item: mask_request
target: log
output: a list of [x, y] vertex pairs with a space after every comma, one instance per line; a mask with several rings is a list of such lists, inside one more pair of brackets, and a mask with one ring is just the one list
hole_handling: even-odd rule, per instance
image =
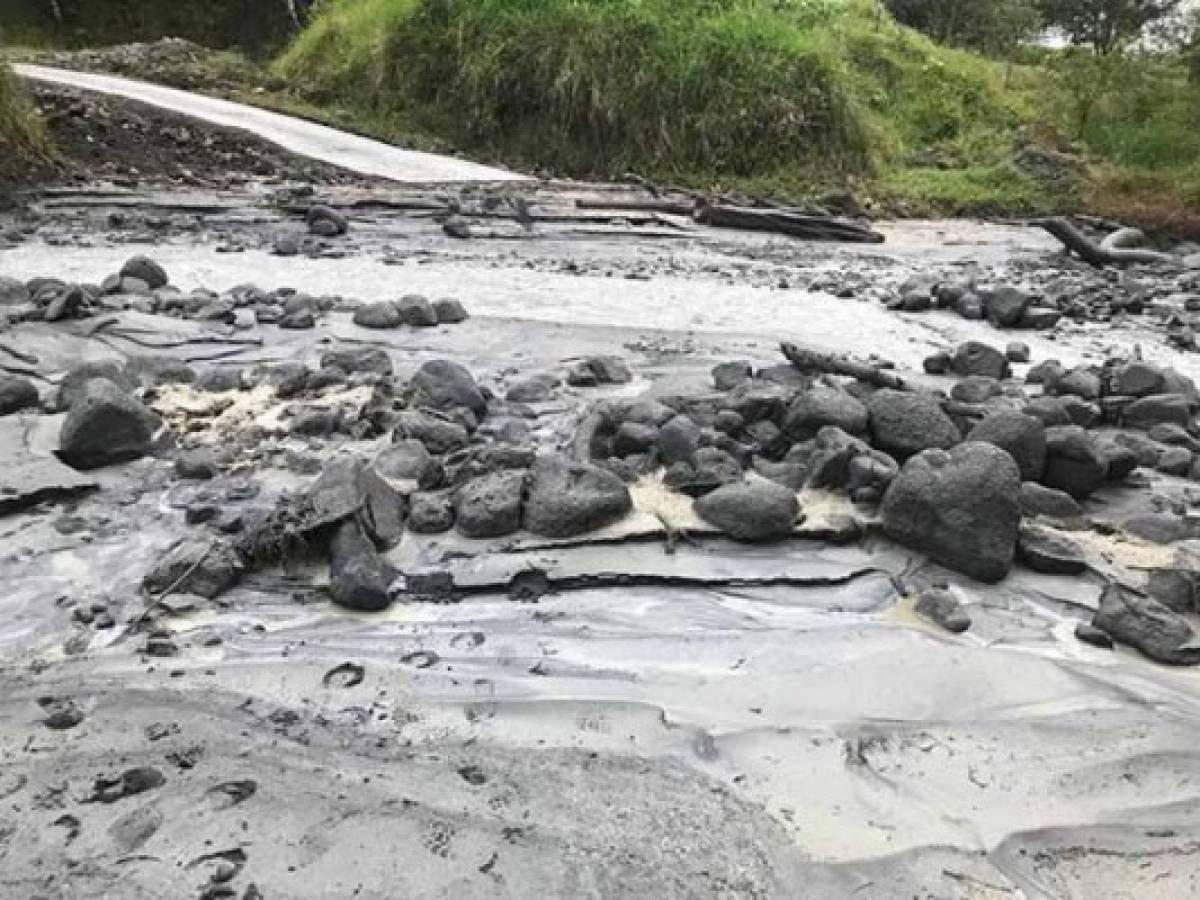
[[[1075, 253], [1086, 262], [1096, 268], [1103, 268], [1109, 265], [1134, 264], [1169, 264], [1178, 265], [1178, 259], [1172, 255], [1150, 250], [1115, 246], [1106, 247], [1093, 241], [1068, 220], [1062, 218], [1046, 219], [1041, 222], [1043, 228], [1062, 243], [1068, 250]], [[1122, 235], [1121, 241], [1127, 240], [1128, 236]]]
[[783, 354], [795, 368], [805, 373], [819, 372], [850, 377], [878, 387], [906, 391], [910, 389], [906, 382], [894, 372], [875, 365], [861, 362], [842, 356], [802, 349], [791, 343], [783, 343], [780, 348]]
[[785, 208], [764, 209], [725, 205], [714, 205], [701, 202], [693, 213], [695, 221], [715, 227], [777, 233], [807, 240], [858, 243], [883, 243], [884, 236], [864, 225], [848, 219], [831, 216], [812, 215], [803, 211]]

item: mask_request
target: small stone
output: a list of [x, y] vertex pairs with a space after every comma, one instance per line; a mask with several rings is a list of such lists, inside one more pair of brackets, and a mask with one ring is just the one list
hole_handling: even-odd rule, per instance
[[1019, 363], [1026, 363], [1030, 361], [1031, 357], [1031, 351], [1028, 345], [1021, 342], [1010, 342], [1006, 348], [1005, 354], [1010, 362]]
[[971, 621], [969, 615], [958, 600], [947, 590], [940, 588], [931, 588], [920, 595], [914, 603], [914, 612], [952, 633], [962, 633], [970, 629]]

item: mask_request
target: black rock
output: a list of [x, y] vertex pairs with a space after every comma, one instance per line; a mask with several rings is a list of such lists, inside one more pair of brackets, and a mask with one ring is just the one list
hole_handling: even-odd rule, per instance
[[1103, 649], [1112, 649], [1114, 645], [1111, 637], [1105, 632], [1086, 622], [1078, 622], [1074, 632], [1076, 638], [1082, 642]]
[[958, 600], [947, 589], [935, 587], [920, 593], [914, 604], [914, 611], [919, 615], [953, 633], [962, 633], [970, 629], [971, 621], [969, 615]]
[[362, 373], [367, 374], [392, 375], [393, 371], [392, 362], [386, 351], [379, 349], [348, 349], [327, 352], [321, 356], [321, 368], [337, 368], [348, 374]]
[[130, 461], [148, 454], [160, 421], [154, 413], [134, 398], [122, 392], [110, 382], [99, 379], [86, 383], [83, 394], [72, 406], [60, 432], [58, 457], [75, 469], [86, 470]]
[[871, 419], [872, 445], [901, 460], [930, 448], [947, 449], [961, 442], [961, 434], [934, 397], [924, 394], [884, 389], [879, 391], [866, 400]]
[[1046, 574], [1063, 575], [1075, 575], [1086, 571], [1087, 565], [1081, 548], [1067, 537], [1049, 530], [1027, 524], [1021, 526], [1018, 544], [1018, 555], [1027, 566], [1035, 571]]
[[1021, 485], [1020, 502], [1023, 514], [1030, 517], [1042, 516], [1065, 520], [1076, 519], [1082, 515], [1082, 511], [1076, 500], [1067, 493], [1033, 482], [1025, 482]]
[[1010, 342], [1006, 347], [1005, 354], [1010, 362], [1021, 363], [1026, 363], [1030, 361], [1031, 357], [1031, 351], [1028, 345], [1021, 342]]
[[759, 542], [783, 539], [792, 533], [799, 510], [799, 504], [794, 492], [776, 483], [767, 481], [745, 481], [718, 488], [695, 501], [694, 508], [699, 517], [736, 540], [748, 542]]
[[57, 397], [57, 407], [61, 410], [67, 410], [81, 397], [87, 384], [96, 379], [107, 380], [124, 392], [132, 392], [138, 388], [138, 381], [126, 372], [124, 368], [115, 362], [106, 361], [83, 363], [71, 368], [59, 383]]
[[992, 444], [1008, 452], [1016, 462], [1023, 481], [1036, 481], [1041, 478], [1046, 458], [1046, 441], [1045, 428], [1037, 418], [1013, 411], [1001, 411], [990, 414], [977, 424], [967, 436], [967, 441], [980, 441]]
[[663, 425], [657, 434], [657, 446], [660, 457], [665, 464], [669, 465], [677, 462], [688, 461], [699, 447], [701, 442], [701, 427], [686, 415], [676, 415]]
[[468, 409], [482, 418], [487, 412], [487, 401], [471, 373], [458, 363], [443, 359], [428, 361], [420, 367], [410, 382], [410, 391], [418, 404], [445, 410], [461, 407]]
[[984, 296], [984, 300], [987, 317], [997, 327], [1010, 328], [1019, 326], [1027, 309], [1032, 305], [1033, 299], [1031, 295], [1011, 287], [1002, 287]]
[[1161, 394], [1140, 398], [1125, 406], [1121, 413], [1122, 423], [1128, 428], [1147, 429], [1159, 424], [1172, 423], [1186, 428], [1191, 420], [1190, 405], [1186, 397], [1176, 394]]
[[420, 295], [406, 295], [396, 302], [396, 306], [401, 320], [404, 324], [415, 327], [433, 327], [439, 323], [439, 317], [433, 306], [428, 299]]
[[389, 589], [397, 575], [396, 571], [382, 558], [357, 521], [351, 517], [339, 525], [330, 542], [331, 593], [334, 603], [348, 609], [366, 612], [382, 611], [391, 604]]
[[949, 450], [928, 450], [909, 460], [889, 487], [880, 511], [884, 529], [895, 541], [924, 553], [938, 563], [982, 581], [994, 582], [1003, 579], [1012, 565], [1020, 525], [1019, 470], [1009, 454], [990, 444], [972, 441]]
[[337, 211], [326, 205], [315, 204], [307, 210], [306, 221], [309, 230], [312, 234], [322, 237], [334, 237], [343, 235], [347, 233], [349, 225], [347, 218]]
[[464, 448], [468, 445], [469, 437], [466, 428], [461, 425], [425, 412], [409, 410], [399, 413], [396, 418], [394, 433], [394, 441], [411, 439], [421, 442], [431, 453], [440, 455]]
[[211, 600], [238, 582], [243, 572], [243, 561], [230, 546], [218, 540], [192, 539], [177, 545], [144, 578], [144, 588], [154, 594], [166, 592], [194, 594]]
[[39, 396], [37, 388], [29, 379], [19, 376], [0, 373], [0, 416], [8, 415], [28, 409], [36, 409], [39, 405]]
[[145, 256], [136, 256], [127, 261], [122, 267], [119, 274], [123, 278], [135, 278], [143, 282], [151, 291], [167, 286], [169, 279], [164, 269], [157, 263]]
[[438, 324], [444, 325], [449, 324], [457, 324], [467, 320], [469, 316], [467, 311], [461, 302], [454, 298], [442, 298], [434, 301], [433, 306]]
[[1102, 382], [1099, 375], [1090, 369], [1080, 368], [1075, 368], [1058, 377], [1050, 387], [1055, 394], [1062, 395], [1071, 395], [1090, 401], [1098, 399], [1101, 395]]
[[1092, 624], [1109, 635], [1116, 641], [1134, 647], [1153, 660], [1169, 665], [1192, 665], [1200, 663], [1200, 643], [1187, 620], [1154, 599], [1139, 596], [1125, 591], [1115, 584], [1109, 584], [1103, 591], [1099, 607]]
[[783, 431], [793, 442], [811, 439], [825, 426], [834, 426], [849, 434], [861, 435], [867, 432], [870, 417], [866, 406], [844, 390], [817, 383], [809, 390], [799, 394], [788, 409], [783, 421]]
[[956, 350], [951, 363], [951, 370], [959, 376], [980, 375], [1001, 379], [1009, 377], [1011, 373], [1010, 364], [1005, 354], [990, 346], [976, 341], [970, 341], [959, 346]]
[[453, 498], [449, 492], [418, 492], [409, 496], [409, 513], [407, 525], [412, 532], [420, 534], [438, 534], [448, 531], [454, 526], [455, 518]]
[[521, 523], [521, 507], [526, 481], [526, 473], [522, 471], [502, 471], [474, 479], [458, 490], [456, 498], [456, 520], [459, 531], [467, 537], [478, 538], [490, 538], [506, 536], [517, 531]]
[[1164, 393], [1165, 377], [1161, 369], [1143, 362], [1133, 362], [1116, 367], [1109, 375], [1109, 393], [1120, 396], [1141, 397]]
[[380, 301], [361, 305], [355, 310], [352, 319], [354, 324], [362, 327], [374, 329], [390, 329], [399, 327], [403, 322], [401, 315], [395, 304], [389, 301]]
[[721, 391], [727, 391], [752, 378], [753, 374], [753, 369], [749, 362], [735, 361], [718, 364], [712, 370], [712, 377], [716, 388]]
[[562, 383], [556, 376], [544, 375], [535, 375], [513, 384], [506, 393], [506, 399], [511, 403], [539, 403], [548, 401], [553, 398], [555, 389]]
[[597, 530], [622, 519], [633, 510], [632, 500], [627, 487], [615, 474], [590, 465], [576, 464], [560, 457], [543, 457], [536, 462], [531, 472], [524, 512], [524, 527], [533, 534], [553, 538], [567, 538]]
[[616, 455], [623, 457], [633, 454], [643, 453], [648, 451], [655, 446], [658, 439], [659, 430], [655, 426], [632, 422], [623, 422], [618, 429], [613, 441], [613, 448]]
[[1200, 612], [1200, 573], [1185, 569], [1151, 569], [1147, 575], [1146, 593], [1176, 613], [1191, 615]]
[[1046, 462], [1041, 479], [1041, 484], [1066, 492], [1077, 500], [1084, 500], [1102, 485], [1107, 478], [1108, 464], [1095, 439], [1085, 430], [1077, 426], [1062, 426], [1046, 429]]
[[436, 487], [443, 477], [443, 469], [421, 442], [413, 439], [400, 439], [381, 452], [372, 464], [376, 473], [402, 494], [409, 494], [418, 489], [427, 490]]
[[1003, 392], [1000, 382], [993, 378], [986, 376], [968, 376], [951, 387], [951, 398], [965, 404], [978, 405], [986, 403]]
[[175, 471], [177, 476], [183, 479], [198, 480], [209, 480], [215, 478], [219, 473], [219, 466], [216, 453], [208, 448], [198, 448], [180, 453], [175, 459]]
[[310, 311], [305, 310], [300, 312], [286, 313], [278, 317], [277, 322], [279, 328], [291, 330], [306, 330], [315, 328], [316, 322], [314, 314]]
[[951, 370], [952, 364], [952, 357], [948, 352], [940, 351], [925, 358], [923, 362], [923, 369], [927, 374], [936, 375], [942, 375], [947, 373]]

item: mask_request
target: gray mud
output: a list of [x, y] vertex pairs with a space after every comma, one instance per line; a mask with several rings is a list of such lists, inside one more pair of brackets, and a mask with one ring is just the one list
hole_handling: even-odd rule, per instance
[[[399, 604], [376, 616], [350, 613], [327, 602], [325, 566], [301, 561], [255, 574], [212, 604], [156, 622], [180, 651], [168, 659], [146, 654], [140, 581], [165, 549], [189, 533], [180, 508], [196, 495], [250, 477], [262, 492], [225, 508], [260, 506], [310, 480], [282, 460], [378, 446], [344, 437], [322, 442], [279, 439], [274, 457], [246, 456], [214, 482], [181, 487], [162, 458], [99, 470], [20, 515], [0, 518], [0, 722], [0, 887], [11, 897], [823, 897], [1055, 898], [1200, 897], [1200, 670], [1161, 668], [1132, 653], [1096, 650], [1073, 639], [1074, 621], [1097, 602], [1101, 575], [1132, 578], [1153, 549], [1121, 543], [1092, 547], [1092, 574], [1065, 578], [1018, 570], [998, 586], [954, 583], [976, 626], [962, 637], [937, 632], [917, 618], [899, 586], [928, 563], [880, 538], [841, 548], [809, 539], [753, 551], [706, 539], [665, 554], [660, 533], [543, 545], [407, 537], [392, 557], [410, 573], [451, 571], [462, 592], [454, 604]], [[301, 228], [294, 215], [245, 196], [107, 194], [49, 196], [23, 220], [22, 240], [0, 251], [0, 275], [99, 281], [135, 252], [150, 252], [183, 290], [253, 284], [366, 300], [416, 293], [459, 296], [473, 316], [458, 326], [373, 333], [352, 324], [347, 303], [304, 332], [258, 324], [245, 331], [124, 311], [98, 332], [91, 321], [17, 324], [1, 338], [28, 355], [45, 392], [75, 362], [148, 354], [221, 367], [316, 358], [333, 347], [381, 346], [404, 376], [431, 358], [458, 359], [499, 395], [517, 378], [606, 352], [623, 355], [635, 378], [617, 389], [568, 389], [534, 412], [532, 441], [542, 448], [566, 446], [587, 404], [600, 397], [654, 395], [707, 381], [712, 364], [734, 358], [777, 365], [779, 341], [890, 358], [908, 375], [930, 352], [973, 337], [1004, 345], [992, 327], [945, 313], [891, 313], [877, 300], [916, 272], [1058, 273], [1049, 238], [1027, 227], [956, 222], [890, 224], [884, 247], [838, 248], [662, 224], [663, 239], [640, 237], [629, 222], [572, 221], [466, 242], [447, 239], [433, 221], [376, 205], [352, 208], [351, 237], [290, 258], [270, 254], [273, 239]], [[1166, 345], [1154, 324], [1131, 319], [1022, 335], [1036, 360], [1091, 361], [1141, 342], [1147, 358], [1200, 378], [1197, 356]], [[55, 445], [59, 418], [34, 416], [7, 455], [19, 460]], [[529, 604], [507, 598], [513, 574], [546, 571], [552, 591]], [[1113, 511], [1141, 508], [1130, 492], [1111, 491], [1097, 502]], [[148, 767], [161, 775], [106, 788], [96, 782]], [[82, 717], [72, 728], [51, 728], [48, 710], [68, 707]], [[114, 628], [81, 622], [80, 610], [108, 614]], [[835, 298], [831, 285], [860, 285], [854, 298]], [[1182, 493], [1179, 482], [1155, 478], [1156, 490]], [[146, 219], [165, 222], [151, 241]]]

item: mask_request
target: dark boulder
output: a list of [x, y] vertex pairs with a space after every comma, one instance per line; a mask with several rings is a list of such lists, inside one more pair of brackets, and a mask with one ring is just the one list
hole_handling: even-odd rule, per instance
[[574, 463], [560, 457], [545, 457], [537, 460], [531, 472], [524, 512], [524, 527], [532, 533], [548, 538], [567, 538], [597, 530], [622, 519], [633, 510], [632, 500], [627, 487], [616, 475], [594, 466]]
[[1076, 368], [1067, 372], [1052, 383], [1051, 387], [1053, 393], [1060, 395], [1072, 395], [1090, 401], [1098, 399], [1101, 395], [1102, 384], [1100, 376], [1092, 370], [1083, 368]]
[[1023, 481], [1036, 481], [1041, 478], [1046, 458], [1046, 439], [1045, 428], [1037, 418], [1013, 411], [998, 411], [986, 417], [970, 431], [966, 439], [970, 441], [979, 441], [991, 444], [1007, 451], [1016, 463]]
[[749, 362], [733, 361], [716, 365], [712, 370], [712, 376], [715, 387], [721, 391], [728, 391], [749, 380], [753, 377], [753, 368]]
[[988, 345], [975, 341], [970, 341], [959, 346], [956, 350], [951, 363], [951, 370], [958, 376], [980, 375], [1000, 379], [1008, 378], [1011, 373], [1010, 363], [1004, 353]]
[[928, 450], [907, 461], [889, 488], [880, 511], [885, 532], [901, 544], [924, 553], [938, 563], [982, 581], [999, 581], [1009, 572], [1014, 556], [1020, 521], [1019, 492], [1021, 478], [1011, 455], [990, 444], [972, 441], [949, 450]]
[[980, 405], [985, 403], [1004, 392], [1000, 382], [993, 378], [986, 376], [968, 376], [954, 385], [951, 390], [951, 398], [965, 404]]
[[389, 301], [379, 301], [360, 305], [353, 314], [353, 323], [361, 327], [376, 329], [390, 329], [399, 327], [403, 321], [400, 313], [395, 304]]
[[329, 552], [330, 566], [330, 588], [333, 602], [341, 607], [362, 612], [377, 612], [387, 609], [391, 602], [389, 589], [398, 574], [379, 554], [375, 546], [365, 534], [356, 519], [351, 518], [342, 522], [337, 528], [330, 542]]
[[421, 366], [411, 380], [409, 389], [417, 405], [425, 405], [438, 409], [448, 410], [457, 407], [467, 408], [480, 417], [487, 413], [487, 401], [471, 373], [463, 366], [449, 360], [441, 359], [427, 362]]
[[1108, 472], [1108, 463], [1097, 442], [1088, 432], [1077, 426], [1062, 426], [1046, 429], [1046, 462], [1041, 479], [1041, 484], [1066, 492], [1077, 500], [1084, 500], [1105, 483]]
[[1192, 628], [1186, 619], [1152, 598], [1139, 596], [1123, 590], [1115, 584], [1108, 584], [1102, 594], [1099, 608], [1093, 620], [1093, 625], [1108, 634], [1116, 641], [1139, 650], [1152, 660], [1169, 665], [1192, 665], [1200, 663], [1200, 645]]
[[1029, 517], [1043, 516], [1050, 518], [1070, 520], [1082, 516], [1082, 511], [1076, 500], [1067, 493], [1033, 482], [1026, 482], [1021, 485], [1020, 502], [1023, 514]]
[[126, 262], [122, 267], [119, 274], [121, 278], [132, 278], [140, 280], [151, 290], [156, 290], [164, 287], [170, 282], [166, 272], [159, 264], [145, 256], [135, 256]]
[[343, 235], [347, 233], [349, 225], [348, 219], [342, 214], [328, 206], [320, 204], [314, 204], [308, 210], [306, 216], [306, 223], [310, 232], [316, 236], [329, 238]]
[[469, 443], [469, 435], [465, 427], [459, 424], [423, 411], [409, 410], [399, 413], [396, 417], [394, 432], [394, 440], [416, 440], [425, 446], [429, 452], [440, 455], [464, 448]]
[[1190, 405], [1186, 397], [1176, 394], [1161, 394], [1140, 398], [1125, 406], [1121, 414], [1122, 422], [1126, 427], [1146, 430], [1156, 425], [1166, 423], [1176, 424], [1186, 428], [1191, 419]]
[[401, 494], [408, 494], [418, 490], [427, 490], [437, 486], [442, 477], [442, 467], [431, 455], [423, 443], [414, 439], [400, 439], [381, 452], [372, 463], [375, 472]]
[[662, 426], [658, 433], [656, 444], [661, 460], [668, 465], [682, 461], [688, 461], [701, 444], [701, 427], [694, 421], [685, 415], [676, 415]]
[[434, 301], [433, 306], [438, 324], [443, 325], [461, 323], [469, 318], [468, 312], [460, 301], [454, 298], [442, 298]]
[[984, 300], [987, 317], [996, 326], [1002, 328], [1014, 328], [1020, 325], [1027, 309], [1032, 305], [1033, 297], [1018, 289], [1006, 286], [986, 294]]
[[128, 373], [122, 365], [112, 361], [81, 363], [71, 368], [59, 383], [56, 402], [58, 410], [67, 410], [81, 397], [88, 382], [98, 379], [108, 380], [124, 392], [132, 392], [138, 388], [138, 381]]
[[709, 493], [695, 501], [694, 509], [701, 519], [738, 541], [759, 542], [782, 539], [791, 535], [799, 510], [799, 504], [795, 494], [787, 488], [773, 482], [756, 480], [727, 485]]
[[927, 449], [935, 448], [944, 449], [952, 447], [961, 441], [961, 434], [953, 422], [945, 413], [936, 399], [930, 395], [886, 389], [878, 391], [867, 400], [873, 445], [898, 459], [902, 460]]
[[21, 376], [0, 373], [0, 416], [8, 415], [28, 409], [36, 409], [39, 405], [39, 395], [36, 386], [28, 379]]
[[404, 324], [415, 327], [435, 327], [439, 322], [438, 314], [428, 299], [420, 295], [406, 295], [396, 302], [396, 306], [400, 319]]
[[870, 419], [867, 407], [845, 390], [816, 383], [810, 390], [800, 393], [792, 403], [783, 419], [783, 432], [793, 441], [809, 440], [826, 426], [834, 426], [850, 434], [862, 435], [866, 433]]
[[1018, 544], [1018, 555], [1027, 566], [1037, 572], [1056, 575], [1075, 575], [1084, 572], [1088, 567], [1081, 548], [1067, 537], [1051, 530], [1027, 524], [1022, 524]]
[[330, 351], [322, 355], [320, 362], [321, 368], [336, 368], [348, 374], [362, 373], [367, 374], [389, 375], [393, 373], [392, 362], [386, 351], [379, 349], [346, 349]]
[[153, 594], [160, 594], [165, 592], [194, 594], [211, 600], [238, 582], [244, 570], [243, 561], [233, 548], [220, 540], [195, 539], [182, 542], [169, 551], [144, 578], [144, 589]]
[[416, 492], [409, 497], [409, 513], [407, 523], [409, 530], [418, 534], [438, 534], [448, 531], [454, 526], [455, 514], [453, 497], [450, 492]]
[[148, 454], [160, 423], [156, 415], [136, 399], [122, 392], [110, 382], [98, 379], [87, 383], [81, 397], [72, 405], [60, 433], [58, 457], [75, 469], [86, 470], [130, 461]]
[[494, 538], [512, 534], [521, 527], [521, 508], [527, 474], [523, 471], [503, 471], [473, 479], [459, 489], [456, 499], [456, 515], [457, 527], [463, 535], [473, 538]]

